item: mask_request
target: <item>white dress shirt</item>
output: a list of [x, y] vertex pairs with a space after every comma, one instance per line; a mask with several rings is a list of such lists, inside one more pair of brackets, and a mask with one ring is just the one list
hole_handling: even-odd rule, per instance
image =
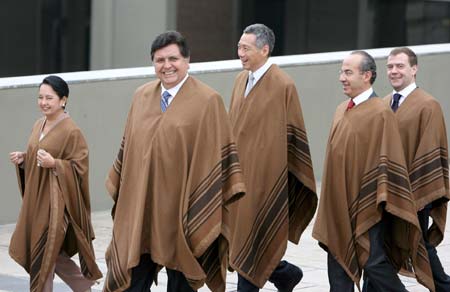
[[373, 93], [373, 89], [371, 86], [370, 88], [363, 92], [357, 96], [353, 98], [353, 102], [355, 103], [355, 107], [367, 100], [369, 99], [369, 98]]
[[183, 84], [184, 84], [187, 79], [189, 75], [187, 73], [186, 75], [182, 81], [175, 86], [170, 89], [165, 89], [162, 83], [161, 84], [161, 96], [162, 98], [162, 94], [166, 91], [171, 95], [168, 100], [168, 104], [169, 106], [180, 89]]
[[[399, 105], [397, 106], [401, 107], [400, 106], [405, 100], [409, 94], [411, 94], [412, 91], [417, 88], [417, 86], [415, 82], [413, 82], [402, 90], [398, 92], [395, 91], [395, 89], [392, 93], [393, 96], [395, 93], [399, 93], [401, 96], [399, 101]], [[392, 107], [393, 100], [392, 98], [391, 105]]]
[[251, 73], [252, 73], [254, 77], [254, 81], [253, 86], [254, 87], [261, 78], [266, 72], [272, 64], [273, 63], [269, 60], [267, 60], [265, 64], [255, 71], [253, 72], [249, 71], [249, 78]]

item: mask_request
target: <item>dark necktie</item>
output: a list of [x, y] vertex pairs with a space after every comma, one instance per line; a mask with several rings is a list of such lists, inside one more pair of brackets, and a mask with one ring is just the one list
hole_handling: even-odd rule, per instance
[[168, 91], [164, 91], [162, 95], [162, 97], [160, 103], [161, 108], [162, 112], [165, 112], [167, 109], [169, 105], [169, 99], [171, 96], [169, 92]]
[[355, 104], [351, 98], [349, 102], [348, 101], [347, 110], [348, 110], [352, 109], [355, 105]]
[[395, 112], [396, 112], [399, 106], [399, 102], [401, 97], [402, 97], [402, 95], [398, 93], [395, 93], [393, 96], [393, 102], [391, 106], [392, 110]]

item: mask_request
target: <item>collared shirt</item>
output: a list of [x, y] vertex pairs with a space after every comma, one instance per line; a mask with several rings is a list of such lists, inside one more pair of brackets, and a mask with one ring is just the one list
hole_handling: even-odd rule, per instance
[[272, 64], [273, 63], [269, 60], [267, 60], [265, 64], [258, 69], [256, 71], [252, 72], [249, 71], [249, 78], [251, 73], [252, 73], [255, 79], [254, 80], [253, 86], [255, 86], [259, 80], [266, 72]]
[[373, 94], [373, 90], [371, 86], [370, 88], [363, 92], [357, 96], [353, 98], [353, 102], [355, 103], [355, 106], [357, 106], [365, 101], [369, 99], [369, 97]]
[[161, 84], [161, 96], [166, 91], [168, 91], [170, 93], [171, 97], [169, 97], [168, 101], [168, 105], [170, 105], [176, 95], [189, 76], [187, 73], [186, 75], [182, 81], [175, 86], [169, 89], [165, 89], [162, 83]]
[[[402, 90], [398, 92], [397, 92], [394, 90], [392, 94], [393, 96], [396, 92], [397, 93], [401, 94], [401, 97], [399, 101], [399, 106], [404, 102], [409, 94], [411, 94], [412, 91], [417, 88], [417, 86], [415, 82], [413, 82]], [[392, 107], [393, 100], [392, 98], [391, 105]]]

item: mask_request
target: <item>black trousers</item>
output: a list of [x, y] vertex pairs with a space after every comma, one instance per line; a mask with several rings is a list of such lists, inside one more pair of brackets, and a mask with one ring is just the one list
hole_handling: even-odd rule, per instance
[[[279, 290], [283, 290], [283, 287], [290, 286], [297, 284], [299, 282], [292, 283], [292, 281], [299, 281], [299, 276], [301, 280], [303, 275], [300, 269], [296, 266], [286, 261], [281, 261], [272, 273], [270, 277], [269, 276], [269, 281], [273, 283]], [[260, 289], [242, 276], [238, 274], [238, 287], [237, 292], [258, 292]]]
[[[434, 281], [436, 292], [445, 292], [450, 291], [450, 278], [445, 272], [443, 268], [439, 258], [437, 254], [436, 248], [430, 244], [427, 232], [429, 228], [429, 222], [430, 214], [432, 207], [431, 203], [425, 207], [425, 208], [418, 212], [418, 217], [419, 221], [422, 231], [426, 249], [427, 249], [429, 259]], [[366, 281], [363, 288], [363, 292], [369, 292], [376, 291], [372, 286], [370, 280], [367, 284]]]
[[[131, 286], [124, 292], [146, 292], [151, 291], [150, 289], [153, 282], [153, 276], [155, 272], [157, 265], [151, 260], [151, 256], [149, 254], [145, 254], [141, 256], [140, 261], [138, 265], [132, 269]], [[195, 292], [189, 285], [185, 277], [181, 272], [169, 269], [166, 268], [168, 279], [167, 292]]]
[[[369, 231], [370, 247], [370, 253], [366, 264], [363, 268], [365, 277], [365, 282], [369, 282], [371, 289], [370, 291], [388, 292], [403, 292], [407, 291], [405, 287], [400, 280], [395, 269], [389, 261], [386, 255], [383, 244], [384, 240], [384, 234], [385, 224], [383, 220], [382, 221], [373, 226]], [[344, 270], [332, 255], [329, 252], [328, 257], [328, 274], [330, 286], [330, 292], [354, 292], [354, 283]]]
[[446, 292], [450, 291], [450, 277], [445, 272], [438, 256], [436, 248], [430, 244], [427, 232], [429, 227], [429, 222], [430, 214], [432, 206], [431, 207], [431, 203], [422, 210], [418, 212], [418, 217], [420, 225], [422, 230], [425, 243], [432, 271], [436, 292]]

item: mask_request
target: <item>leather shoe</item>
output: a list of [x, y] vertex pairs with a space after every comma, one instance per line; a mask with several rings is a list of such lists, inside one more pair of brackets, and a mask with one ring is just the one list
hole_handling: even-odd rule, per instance
[[303, 273], [301, 269], [295, 265], [291, 265], [290, 268], [290, 275], [292, 275], [292, 276], [290, 280], [282, 284], [275, 285], [278, 290], [276, 291], [281, 292], [292, 292], [296, 285], [300, 282], [303, 277]]

